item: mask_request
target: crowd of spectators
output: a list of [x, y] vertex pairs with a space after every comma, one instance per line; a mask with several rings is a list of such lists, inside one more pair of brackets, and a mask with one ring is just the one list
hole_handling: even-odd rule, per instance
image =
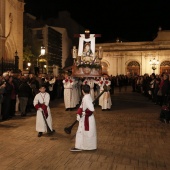
[[[0, 75], [0, 112], [1, 120], [3, 121], [14, 117], [16, 112], [19, 112], [21, 116], [26, 116], [30, 111], [35, 110], [33, 104], [33, 100], [35, 96], [39, 91], [40, 84], [46, 84], [46, 90], [50, 95], [50, 100], [58, 99], [63, 97], [64, 88], [63, 85], [63, 81], [64, 77], [60, 74], [58, 77], [51, 75], [39, 75], [37, 76], [33, 74], [25, 75], [6, 72], [2, 74], [4, 75]], [[132, 92], [140, 93], [156, 104], [161, 106], [167, 104], [170, 100], [170, 85], [169, 74], [163, 73], [160, 75], [155, 75], [154, 73], [150, 75], [146, 74], [139, 76], [128, 76], [126, 75], [108, 76], [111, 81], [111, 88], [110, 92], [113, 96], [115, 87], [117, 87], [120, 94], [122, 91], [126, 92], [128, 86], [132, 88]], [[79, 79], [83, 82], [83, 77]], [[96, 86], [94, 90], [98, 88]]]
[[150, 75], [146, 74], [142, 76], [136, 76], [132, 77], [131, 81], [132, 89], [133, 92], [137, 92], [142, 94], [157, 105], [161, 105], [160, 106], [168, 104], [170, 99], [170, 84], [169, 75], [165, 73], [159, 74], [161, 75], [156, 75], [153, 73]]
[[2, 121], [7, 120], [13, 117], [14, 117], [16, 112], [19, 112], [21, 116], [26, 116], [30, 111], [34, 111], [35, 109], [33, 105], [33, 100], [35, 96], [39, 91], [39, 86], [40, 88], [41, 84], [45, 84], [46, 86], [47, 91], [50, 95], [50, 99], [53, 100], [56, 98], [62, 98], [63, 96], [63, 92], [62, 77], [60, 76], [56, 77], [52, 75], [48, 75], [42, 76], [43, 75], [36, 76], [33, 74], [26, 75], [10, 73], [11, 72], [6, 72], [2, 74], [4, 75], [0, 75], [0, 117]]
[[135, 92], [140, 93], [157, 105], [161, 105], [160, 106], [168, 104], [170, 101], [170, 79], [169, 74], [163, 73], [159, 75], [157, 75], [154, 73], [150, 74], [152, 75], [147, 74], [141, 75], [128, 76], [124, 75], [110, 76], [112, 89], [112, 95], [114, 92], [114, 87], [118, 87], [120, 93], [121, 92], [123, 88], [125, 92], [126, 91], [128, 86], [131, 86], [132, 90], [132, 92]]

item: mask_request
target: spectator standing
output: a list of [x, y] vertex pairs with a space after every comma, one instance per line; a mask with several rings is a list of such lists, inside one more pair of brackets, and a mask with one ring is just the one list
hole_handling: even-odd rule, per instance
[[29, 97], [32, 95], [32, 90], [30, 86], [28, 85], [26, 77], [22, 77], [21, 79], [21, 83], [18, 90], [18, 95], [20, 104], [20, 108], [21, 116], [26, 116], [26, 109], [28, 102]]
[[13, 77], [11, 76], [10, 76], [8, 81], [12, 88], [11, 93], [11, 97], [10, 112], [10, 117], [11, 117], [15, 116], [15, 112], [16, 100], [17, 90], [15, 85], [13, 81]]
[[2, 113], [1, 112], [2, 108], [3, 96], [5, 89], [6, 83], [4, 81], [2, 76], [0, 76], [0, 120], [2, 120]]
[[2, 120], [6, 120], [10, 118], [10, 112], [11, 102], [11, 98], [12, 88], [13, 88], [11, 84], [9, 84], [9, 74], [7, 73], [5, 73], [3, 74], [6, 85], [4, 91], [3, 97], [2, 112]]

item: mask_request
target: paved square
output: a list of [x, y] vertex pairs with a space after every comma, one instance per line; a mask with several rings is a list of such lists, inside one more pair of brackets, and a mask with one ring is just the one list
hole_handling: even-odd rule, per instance
[[81, 169], [86, 170], [170, 170], [170, 124], [163, 124], [158, 119], [160, 111], [160, 106], [155, 105], [145, 97], [138, 93], [131, 92], [130, 86], [128, 92], [119, 92], [116, 90], [114, 95], [112, 95], [112, 103], [113, 103], [111, 111], [101, 111], [100, 106], [95, 106], [95, 114], [97, 129], [97, 133], [98, 149], [94, 151], [70, 152], [69, 149], [74, 146], [75, 135], [77, 127], [77, 125], [72, 129], [72, 133], [69, 135], [64, 132], [64, 128], [71, 125], [76, 120], [76, 111], [65, 111], [63, 99], [57, 99], [51, 103], [51, 109], [53, 121], [53, 126], [56, 131], [56, 133], [50, 136], [48, 135], [44, 135], [38, 139], [35, 129], [35, 113], [33, 112], [29, 113], [27, 117], [20, 117], [19, 114], [12, 119], [4, 122], [0, 122], [0, 170], [64, 170], [62, 169], [77, 170]]

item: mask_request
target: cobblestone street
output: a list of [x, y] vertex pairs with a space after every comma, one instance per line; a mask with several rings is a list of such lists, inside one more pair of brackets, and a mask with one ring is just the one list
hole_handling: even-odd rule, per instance
[[72, 134], [66, 134], [64, 131], [64, 127], [70, 126], [76, 119], [76, 110], [72, 111], [65, 111], [63, 99], [57, 99], [51, 103], [51, 109], [53, 121], [53, 126], [56, 131], [53, 135], [44, 135], [38, 139], [35, 129], [35, 112], [30, 112], [27, 117], [22, 117], [18, 114], [11, 120], [0, 122], [0, 132], [1, 136], [0, 141], [0, 170], [64, 170], [62, 169], [76, 170], [80, 169], [87, 170], [166, 170], [170, 170], [170, 124], [164, 124], [159, 121], [160, 106], [154, 104], [141, 94], [132, 92], [130, 87], [128, 87], [128, 91], [124, 93], [124, 89], [119, 93], [117, 88], [112, 96], [112, 103], [113, 103], [111, 111], [102, 111], [99, 106], [95, 106], [95, 113], [97, 132], [98, 149], [94, 151], [70, 152], [69, 149], [74, 146], [75, 139], [75, 135], [77, 128], [77, 124], [72, 130]]

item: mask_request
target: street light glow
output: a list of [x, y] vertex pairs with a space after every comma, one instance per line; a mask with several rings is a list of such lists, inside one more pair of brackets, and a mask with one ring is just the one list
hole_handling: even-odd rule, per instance
[[41, 55], [45, 55], [45, 47], [43, 46], [41, 46]]
[[31, 65], [31, 63], [27, 63], [28, 67], [32, 66]]
[[159, 64], [159, 60], [156, 60], [155, 58], [149, 61], [150, 65], [152, 65], [152, 67], [153, 73], [155, 71], [157, 67], [155, 67]]

